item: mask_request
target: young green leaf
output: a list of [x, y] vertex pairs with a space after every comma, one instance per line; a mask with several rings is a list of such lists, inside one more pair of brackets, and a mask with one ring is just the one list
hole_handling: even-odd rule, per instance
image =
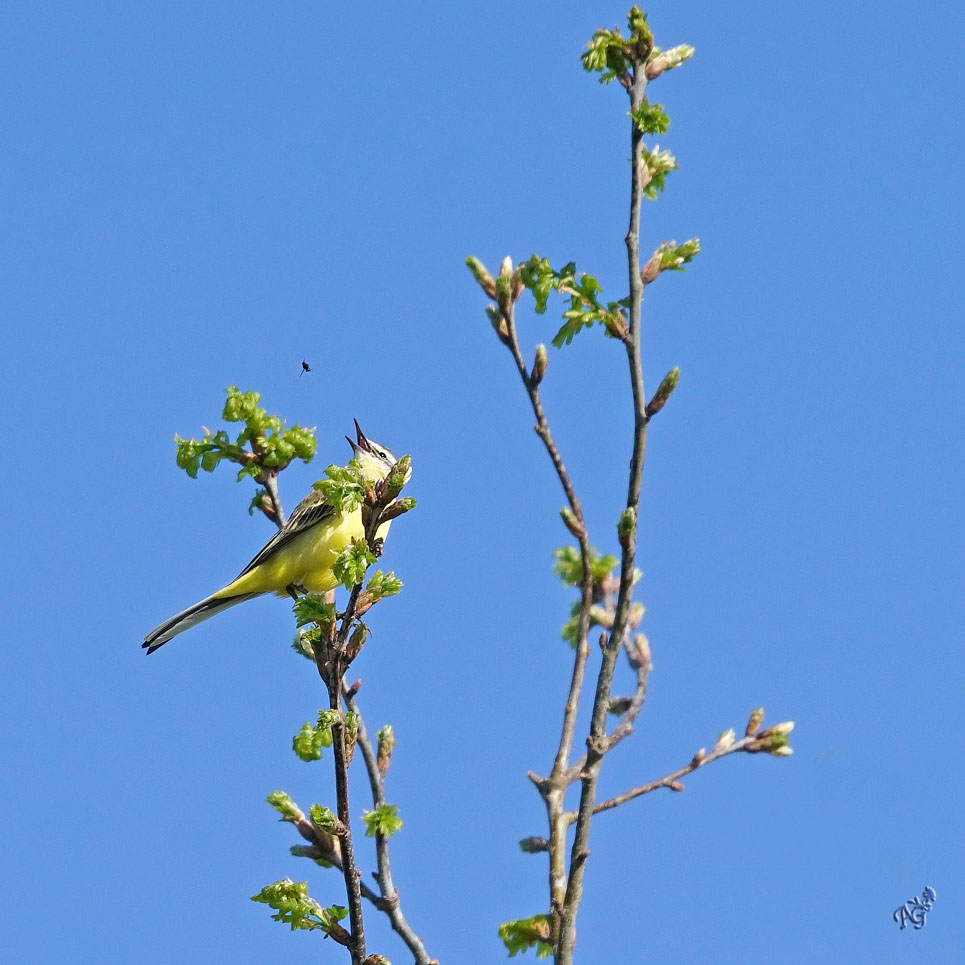
[[378, 835], [388, 837], [400, 830], [403, 824], [402, 820], [398, 814], [398, 806], [391, 804], [383, 804], [373, 810], [363, 810], [362, 819], [366, 826], [366, 835], [374, 837]]
[[537, 958], [547, 958], [553, 955], [553, 947], [549, 940], [551, 933], [549, 915], [539, 914], [525, 919], [504, 922], [499, 928], [499, 936], [507, 949], [510, 958], [515, 957], [518, 953], [527, 951], [535, 946]]

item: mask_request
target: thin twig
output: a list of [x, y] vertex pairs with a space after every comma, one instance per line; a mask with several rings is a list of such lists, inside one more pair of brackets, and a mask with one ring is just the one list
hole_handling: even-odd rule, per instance
[[[389, 918], [391, 925], [414, 956], [415, 965], [428, 965], [432, 962], [421, 939], [411, 928], [401, 909], [398, 892], [392, 879], [389, 855], [388, 839], [383, 834], [376, 834], [376, 847], [379, 884], [381, 895], [377, 905]], [[342, 693], [348, 708], [358, 715], [357, 744], [362, 753], [372, 793], [373, 805], [376, 809], [385, 804], [384, 779], [379, 769], [377, 755], [364, 724], [355, 696], [343, 681]]]
[[[646, 699], [649, 674], [651, 666], [649, 656], [641, 653], [635, 643], [629, 643], [624, 648], [629, 664], [636, 674], [637, 678], [636, 688], [627, 708], [621, 716], [617, 725], [606, 739], [606, 752], [610, 750], [631, 734], [636, 720], [642, 710]], [[587, 759], [585, 754], [572, 764], [567, 774], [567, 784], [572, 784], [581, 778]]]
[[[353, 586], [334, 641], [315, 649], [316, 665], [321, 678], [328, 688], [330, 708], [338, 713], [331, 727], [333, 741], [332, 745], [335, 767], [337, 814], [345, 829], [340, 836], [341, 852], [341, 867], [345, 883], [351, 929], [351, 941], [349, 945], [353, 965], [362, 965], [365, 955], [365, 940], [360, 881], [361, 873], [355, 862], [349, 801], [348, 762], [345, 739], [345, 721], [340, 707], [346, 667], [346, 648], [353, 625], [357, 602], [362, 590], [362, 582]], [[381, 520], [381, 504], [370, 506], [369, 517], [364, 530], [364, 537], [371, 549]]]
[[[629, 331], [624, 343], [627, 351], [634, 410], [634, 433], [626, 506], [632, 511], [634, 523], [629, 533], [623, 540], [619, 591], [613, 626], [604, 652], [595, 695], [587, 748], [586, 764], [583, 769], [581, 796], [570, 860], [570, 869], [561, 916], [560, 934], [557, 944], [557, 965], [572, 965], [575, 936], [575, 921], [582, 894], [582, 884], [591, 822], [594, 811], [599, 767], [606, 746], [606, 720], [616, 661], [627, 628], [633, 582], [638, 512], [645, 452], [647, 422], [641, 351], [641, 308], [643, 284], [640, 274], [639, 253], [639, 226], [642, 195], [641, 170], [643, 136], [637, 125], [631, 122], [631, 189], [629, 229], [626, 237], [629, 277]], [[644, 65], [638, 62], [634, 67], [629, 91], [632, 111], [643, 103], [647, 80]]]
[[[635, 798], [664, 787], [670, 787], [692, 772], [730, 754], [744, 751], [758, 739], [754, 734], [733, 742], [730, 746], [702, 756], [698, 753], [688, 765], [658, 780], [634, 788], [595, 805], [593, 813], [597, 814], [617, 807]], [[572, 823], [577, 817], [576, 812], [569, 812], [568, 817]], [[684, 790], [681, 786], [672, 788], [677, 791]]]
[[576, 534], [579, 544], [583, 575], [573, 669], [563, 717], [560, 743], [549, 778], [537, 784], [544, 798], [550, 830], [549, 848], [550, 862], [549, 877], [553, 934], [558, 932], [566, 886], [564, 805], [563, 800], [567, 784], [566, 777], [573, 745], [578, 711], [590, 649], [588, 643], [589, 613], [592, 602], [591, 550], [581, 504], [554, 441], [541, 401], [536, 380], [530, 376], [520, 349], [515, 325], [514, 306], [511, 301], [501, 306], [501, 313], [507, 327], [507, 341], [537, 421], [536, 430], [550, 457], [578, 525]]
[[335, 773], [337, 814], [344, 827], [344, 831], [339, 837], [341, 848], [341, 864], [348, 902], [351, 939], [348, 945], [353, 965], [362, 965], [365, 958], [365, 939], [361, 897], [361, 871], [356, 867], [351, 826], [348, 783], [348, 760], [345, 742], [345, 724], [340, 705], [342, 680], [345, 670], [343, 663], [344, 649], [332, 648], [331, 657], [323, 670], [322, 662], [317, 662], [319, 673], [328, 686], [330, 708], [338, 714], [331, 727]]

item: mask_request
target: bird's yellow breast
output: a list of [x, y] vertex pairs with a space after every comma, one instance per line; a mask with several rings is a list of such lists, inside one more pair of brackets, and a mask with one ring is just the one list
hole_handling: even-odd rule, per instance
[[[320, 523], [295, 537], [263, 563], [219, 591], [218, 596], [254, 592], [273, 592], [285, 596], [288, 586], [295, 585], [316, 593], [332, 590], [339, 584], [333, 573], [332, 568], [340, 552], [354, 540], [364, 539], [364, 532], [360, 511]], [[386, 536], [390, 523], [386, 522], [379, 529], [377, 535], [382, 538]]]

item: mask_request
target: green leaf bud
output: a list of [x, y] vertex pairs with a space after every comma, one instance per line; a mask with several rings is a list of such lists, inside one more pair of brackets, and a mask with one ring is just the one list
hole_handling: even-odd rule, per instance
[[410, 511], [417, 505], [416, 499], [411, 497], [403, 497], [389, 504], [382, 512], [380, 517], [383, 522], [393, 519]]
[[660, 384], [656, 392], [646, 406], [646, 415], [648, 419], [651, 418], [663, 408], [676, 387], [679, 380], [680, 370], [677, 366], [669, 371]]
[[403, 455], [391, 470], [385, 480], [385, 486], [384, 490], [387, 502], [393, 499], [402, 491], [405, 484], [411, 475], [411, 457], [408, 455]]
[[563, 507], [560, 511], [560, 515], [568, 530], [578, 539], [582, 537], [584, 533], [584, 528], [580, 521], [572, 510], [568, 507]]
[[466, 263], [469, 269], [486, 294], [491, 298], [496, 298], [496, 292], [495, 281], [483, 263], [477, 258], [473, 256], [469, 256]]
[[309, 814], [313, 825], [316, 829], [330, 834], [337, 835], [343, 834], [345, 829], [343, 824], [332, 810], [324, 806], [317, 804], [313, 804], [310, 808]]
[[538, 386], [544, 378], [547, 368], [548, 359], [546, 346], [541, 343], [537, 345], [535, 357], [530, 376], [530, 384], [534, 387]]
[[618, 520], [617, 531], [620, 543], [625, 546], [628, 542], [630, 536], [634, 533], [636, 526], [636, 510], [632, 507], [627, 507], [621, 514]]
[[305, 815], [297, 806], [287, 793], [282, 791], [275, 791], [268, 795], [266, 801], [282, 816], [282, 820], [294, 823], [302, 822], [305, 818]]

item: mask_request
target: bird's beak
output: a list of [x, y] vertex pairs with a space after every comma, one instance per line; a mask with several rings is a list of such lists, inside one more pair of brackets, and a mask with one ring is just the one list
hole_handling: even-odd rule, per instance
[[354, 452], [360, 451], [371, 452], [371, 444], [361, 429], [357, 420], [353, 420], [354, 422], [357, 434], [357, 442], [353, 442], [347, 435], [346, 438]]

